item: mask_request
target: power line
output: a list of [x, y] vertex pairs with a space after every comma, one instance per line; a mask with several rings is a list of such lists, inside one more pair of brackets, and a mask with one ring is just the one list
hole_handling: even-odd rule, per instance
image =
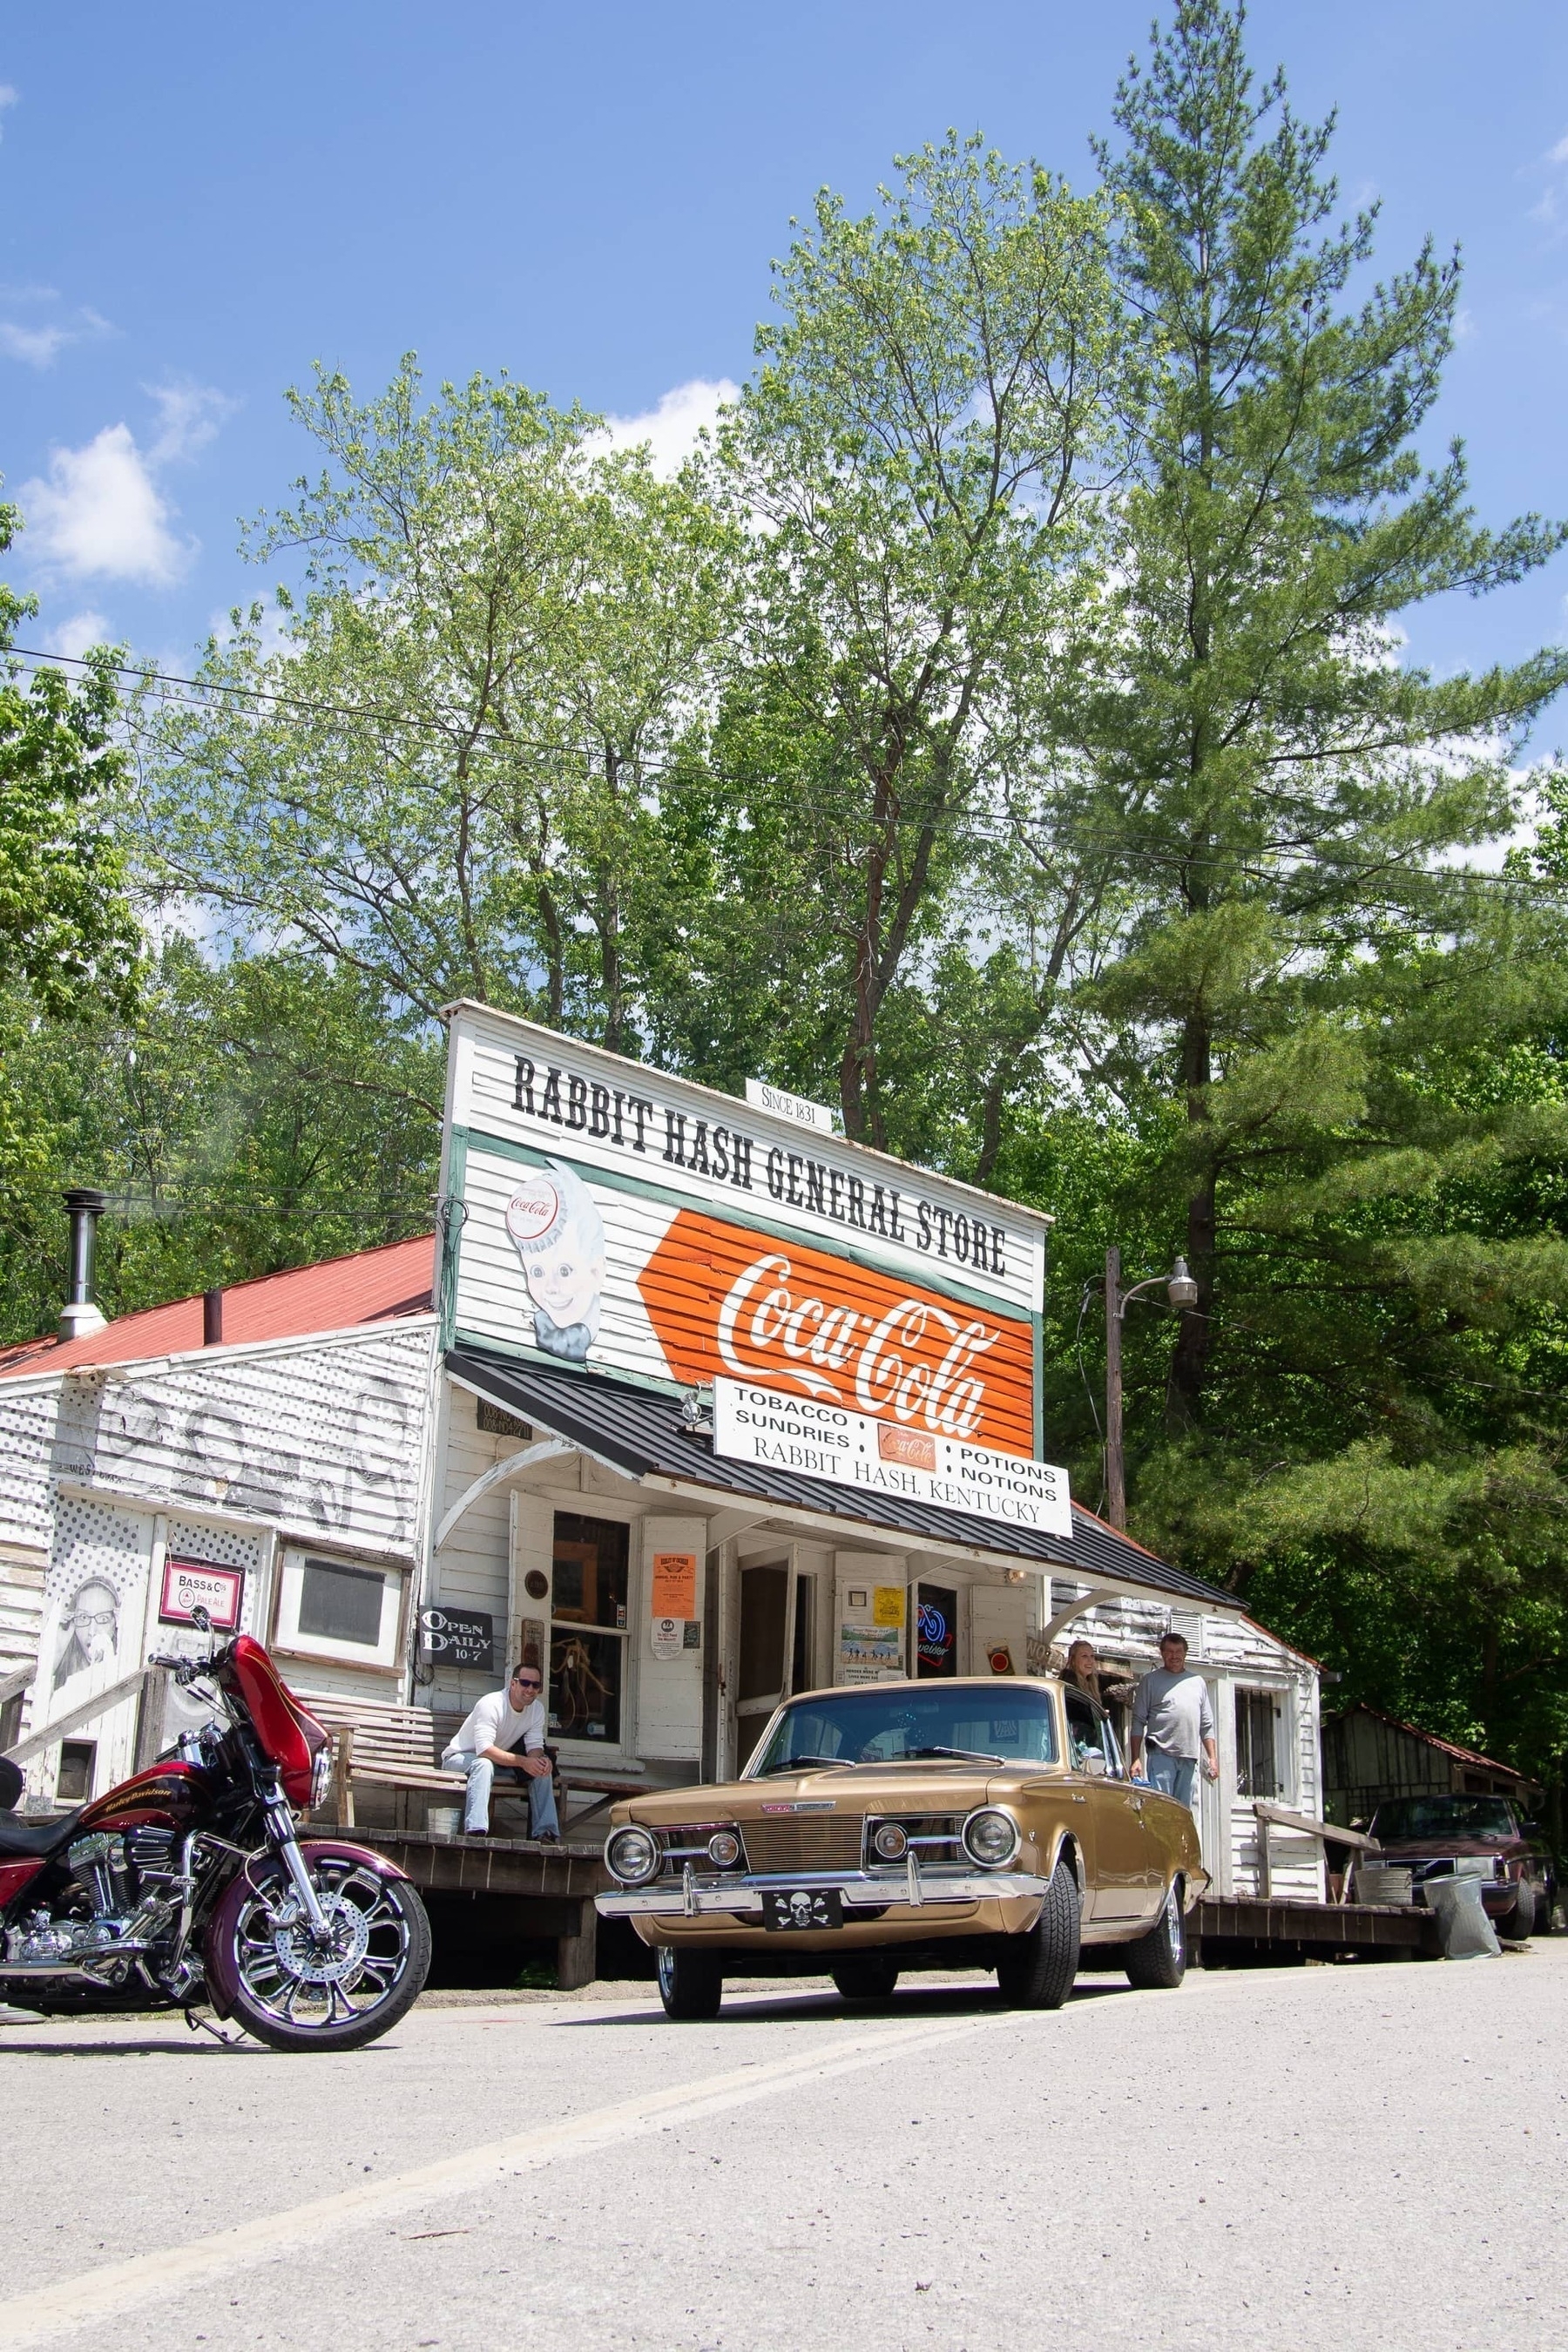
[[[213, 696], [271, 704], [284, 709], [429, 734], [448, 741], [456, 735], [512, 751], [532, 751], [578, 762], [585, 772], [594, 772], [594, 754], [553, 739], [463, 725], [461, 721], [359, 705], [332, 703], [271, 688], [192, 678], [161, 670], [151, 664], [94, 663], [86, 658], [15, 646], [0, 649], [0, 656], [49, 668], [63, 663], [85, 671], [100, 668], [151, 687], [189, 688], [189, 693], [160, 692], [159, 698], [208, 710]], [[1344, 873], [1337, 859], [1301, 856], [1286, 866], [1260, 866], [1175, 846], [1159, 848], [1130, 843], [1118, 835], [1073, 831], [1070, 846], [1103, 849], [1114, 861], [1176, 871], [1224, 871], [1248, 880], [1276, 882], [1311, 873]], [[1405, 883], [1453, 882], [1519, 890], [1563, 891], [1568, 884], [1551, 876], [1510, 874], [1462, 866], [1398, 866], [1392, 868]], [[952, 828], [998, 845], [1016, 843], [1028, 830], [1020, 818], [997, 820], [957, 807], [943, 813]], [[838, 816], [795, 783], [791, 797], [821, 816]], [[742, 788], [756, 781], [708, 765], [706, 772], [719, 782]], [[1387, 876], [1392, 861], [1384, 861], [1379, 871]], [[656, 782], [662, 771], [646, 772]]]

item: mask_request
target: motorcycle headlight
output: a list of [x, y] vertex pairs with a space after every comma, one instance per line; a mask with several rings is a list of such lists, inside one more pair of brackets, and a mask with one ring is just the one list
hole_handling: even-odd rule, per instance
[[324, 1741], [313, 1753], [310, 1771], [309, 1804], [311, 1811], [318, 1808], [324, 1802], [332, 1770], [332, 1748], [330, 1741]]
[[641, 1827], [628, 1826], [613, 1832], [606, 1841], [605, 1851], [605, 1863], [612, 1874], [624, 1884], [639, 1885], [654, 1877], [659, 1866], [660, 1852], [657, 1840], [649, 1831]]
[[1003, 1868], [1014, 1860], [1022, 1843], [1019, 1829], [1012, 1818], [996, 1808], [985, 1807], [972, 1812], [964, 1822], [962, 1833], [963, 1847], [973, 1860], [984, 1868]]
[[895, 1861], [902, 1857], [908, 1847], [908, 1836], [902, 1826], [896, 1822], [887, 1822], [879, 1825], [872, 1837], [873, 1849], [882, 1860]]

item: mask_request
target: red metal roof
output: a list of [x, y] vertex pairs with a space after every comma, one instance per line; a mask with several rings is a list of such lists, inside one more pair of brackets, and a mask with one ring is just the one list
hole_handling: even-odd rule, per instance
[[[426, 1235], [237, 1284], [223, 1293], [223, 1344], [245, 1344], [304, 1337], [431, 1311], [435, 1235]], [[197, 1296], [118, 1318], [95, 1335], [65, 1342], [55, 1337], [26, 1342], [0, 1355], [0, 1379], [37, 1372], [79, 1370], [199, 1349], [203, 1346], [204, 1301]]]

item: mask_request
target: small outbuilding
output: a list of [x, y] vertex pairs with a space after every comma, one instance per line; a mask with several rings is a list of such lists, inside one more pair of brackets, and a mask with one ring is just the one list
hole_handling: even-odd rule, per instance
[[1542, 1800], [1542, 1788], [1513, 1767], [1388, 1716], [1363, 1702], [1326, 1717], [1321, 1729], [1325, 1819], [1345, 1826], [1368, 1819], [1381, 1801], [1399, 1797], [1451, 1793], [1502, 1795], [1528, 1811]]

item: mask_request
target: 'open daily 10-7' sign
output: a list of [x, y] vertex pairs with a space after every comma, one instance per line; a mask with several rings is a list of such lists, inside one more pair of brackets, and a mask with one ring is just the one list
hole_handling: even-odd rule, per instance
[[1026, 1459], [1037, 1452], [1035, 1347], [1047, 1220], [752, 1105], [667, 1076], [488, 1009], [462, 1004], [451, 1009], [444, 1192], [460, 1199], [451, 1313], [456, 1335], [533, 1356], [683, 1387], [735, 1381], [939, 1440]]

